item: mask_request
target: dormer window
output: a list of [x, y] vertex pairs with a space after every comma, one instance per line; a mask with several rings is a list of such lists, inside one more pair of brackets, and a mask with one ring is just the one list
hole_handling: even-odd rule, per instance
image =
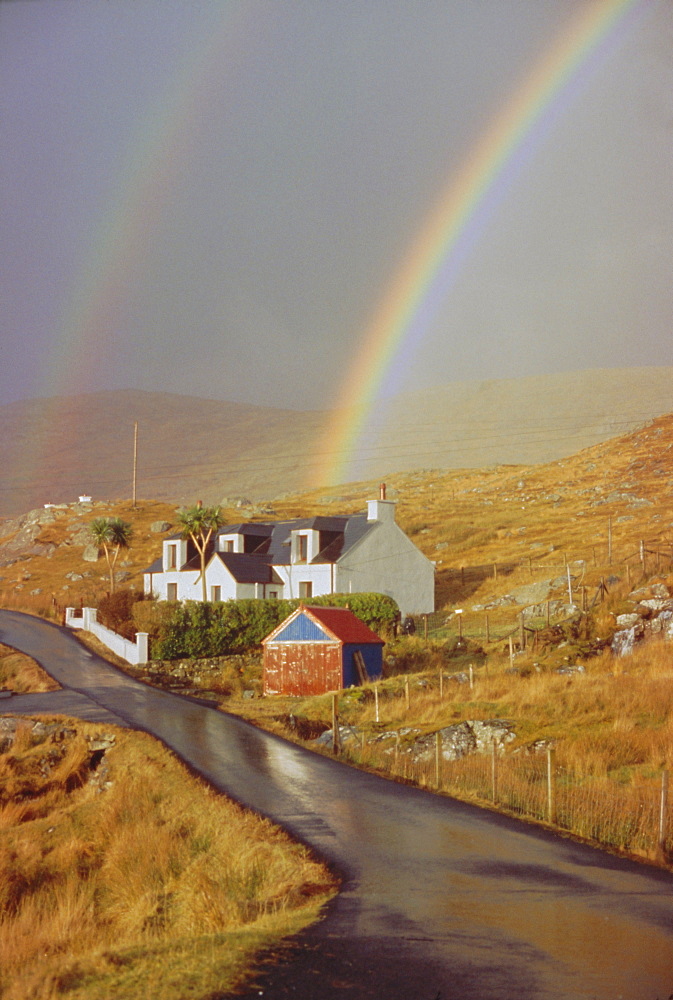
[[297, 541], [297, 562], [304, 563], [307, 561], [308, 553], [308, 539], [307, 535], [299, 534]]
[[175, 570], [177, 567], [177, 552], [178, 546], [174, 544], [167, 545], [167, 570]]

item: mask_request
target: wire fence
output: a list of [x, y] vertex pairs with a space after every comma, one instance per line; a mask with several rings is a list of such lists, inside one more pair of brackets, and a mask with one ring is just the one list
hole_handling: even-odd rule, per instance
[[411, 750], [401, 748], [398, 741], [383, 747], [379, 741], [361, 739], [359, 744], [355, 741], [346, 742], [336, 750], [354, 763], [403, 781], [465, 799], [491, 805], [520, 817], [541, 822], [599, 844], [664, 862], [673, 858], [673, 816], [670, 809], [667, 770], [653, 778], [623, 785], [606, 777], [580, 777], [555, 765], [553, 751], [508, 753], [472, 754], [456, 760], [444, 760], [438, 738], [436, 752], [417, 759]]
[[[532, 582], [543, 573], [555, 576], [555, 590], [562, 590], [563, 596], [527, 604], [517, 604], [516, 599], [497, 598], [487, 606], [439, 611], [424, 615], [411, 616], [412, 624], [406, 618], [407, 630], [427, 639], [465, 638], [482, 643], [499, 642], [512, 638], [515, 648], [522, 649], [535, 642], [536, 633], [555, 625], [561, 625], [591, 611], [605, 599], [614, 584], [625, 580], [629, 587], [636, 586], [651, 575], [673, 572], [673, 540], [666, 533], [649, 540], [639, 540], [635, 547], [632, 543], [618, 555], [609, 540], [608, 546], [593, 546], [590, 553], [557, 553], [562, 562], [534, 561], [532, 555], [520, 561], [443, 568], [443, 584], [458, 595], [474, 593], [488, 578], [494, 582], [527, 571]], [[588, 586], [584, 582], [590, 569], [600, 567], [610, 570], [598, 583]]]

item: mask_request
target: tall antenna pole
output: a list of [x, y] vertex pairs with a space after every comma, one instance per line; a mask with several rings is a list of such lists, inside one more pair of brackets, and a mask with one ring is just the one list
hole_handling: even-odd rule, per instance
[[136, 492], [137, 470], [137, 448], [138, 428], [138, 424], [137, 420], [134, 424], [134, 437], [133, 460], [133, 471], [132, 494], [132, 506], [134, 510], [136, 507]]

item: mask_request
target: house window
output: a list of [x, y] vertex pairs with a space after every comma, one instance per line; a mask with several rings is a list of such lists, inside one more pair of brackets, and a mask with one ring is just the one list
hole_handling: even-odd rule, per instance
[[298, 535], [297, 556], [297, 561], [304, 564], [307, 560], [308, 550], [308, 537], [305, 535]]
[[274, 590], [268, 592], [268, 595], [267, 595], [269, 599], [277, 599], [278, 597], [278, 592]]
[[231, 538], [227, 540], [225, 540], [224, 545], [223, 552], [234, 552], [234, 542]]
[[167, 555], [168, 553], [168, 562], [167, 569], [177, 569], [177, 545], [169, 545]]
[[312, 581], [303, 581], [299, 583], [299, 598], [312, 598]]
[[211, 586], [211, 602], [221, 602], [221, 586]]
[[168, 601], [177, 601], [177, 583], [167, 583], [167, 592], [166, 596]]

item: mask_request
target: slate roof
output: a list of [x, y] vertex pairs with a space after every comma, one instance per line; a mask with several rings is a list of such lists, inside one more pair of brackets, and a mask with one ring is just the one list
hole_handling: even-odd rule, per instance
[[350, 548], [376, 526], [376, 522], [368, 521], [365, 513], [346, 516], [328, 517], [324, 516], [275, 522], [254, 522], [239, 526], [233, 525], [220, 529], [218, 535], [236, 534], [239, 529], [246, 529], [243, 533], [261, 537], [265, 534], [267, 541], [255, 551], [267, 555], [271, 563], [278, 565], [289, 565], [291, 561], [291, 532], [299, 530], [315, 530], [336, 536], [328, 540], [327, 546], [312, 561], [316, 564], [336, 561]]
[[212, 558], [219, 559], [236, 581], [242, 583], [282, 583], [266, 555], [253, 553], [249, 554], [243, 553], [215, 552]]
[[[214, 556], [230, 558], [236, 556], [236, 560], [224, 563], [238, 582], [280, 582], [271, 575], [264, 576], [264, 570], [258, 563], [250, 563], [250, 570], [245, 570], [242, 562], [264, 556], [267, 564], [286, 565], [291, 564], [291, 532], [299, 530], [317, 530], [325, 535], [325, 547], [312, 559], [313, 564], [334, 563], [377, 526], [377, 522], [369, 521], [366, 513], [340, 516], [321, 516], [283, 521], [255, 522], [228, 525], [220, 528], [210, 544], [209, 559]], [[260, 544], [251, 553], [227, 553], [214, 551], [217, 537], [238, 534], [260, 539]], [[181, 566], [180, 570], [195, 568], [200, 569], [198, 556]], [[148, 573], [161, 571], [161, 558], [144, 571]], [[179, 532], [168, 540], [183, 538]]]

